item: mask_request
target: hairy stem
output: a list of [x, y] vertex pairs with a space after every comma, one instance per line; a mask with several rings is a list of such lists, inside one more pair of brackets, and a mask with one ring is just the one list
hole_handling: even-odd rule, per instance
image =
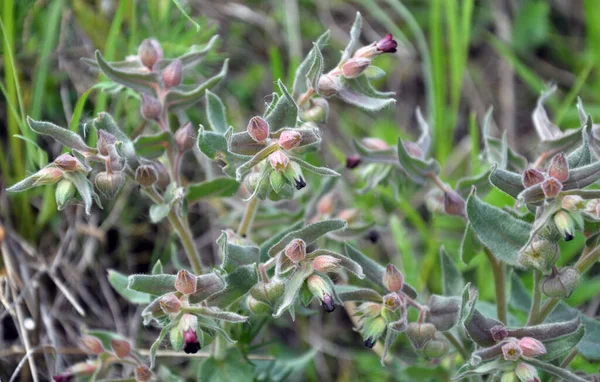
[[299, 107], [300, 107], [308, 101], [312, 96], [315, 92], [314, 89], [310, 88], [298, 98], [297, 105]]
[[249, 234], [254, 217], [258, 209], [259, 204], [259, 200], [256, 196], [249, 201], [247, 207], [242, 220], [240, 223], [238, 230], [238, 235], [244, 237], [245, 237]]
[[540, 288], [541, 274], [537, 269], [534, 273], [533, 297], [533, 299], [527, 323], [527, 325], [532, 325], [539, 313], [541, 301], [541, 292]]
[[465, 361], [469, 359], [469, 354], [468, 352], [460, 340], [452, 333], [449, 331], [443, 332], [443, 334], [456, 349], [461, 355]]
[[505, 266], [498, 261], [491, 252], [488, 248], [485, 248], [485, 252], [492, 268], [494, 279], [496, 299], [497, 311], [497, 317], [502, 323], [507, 324], [507, 313], [506, 290], [505, 270]]

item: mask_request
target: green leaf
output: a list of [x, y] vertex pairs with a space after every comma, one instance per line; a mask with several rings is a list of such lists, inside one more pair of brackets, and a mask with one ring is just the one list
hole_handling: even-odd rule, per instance
[[440, 261], [442, 268], [443, 290], [444, 296], [457, 296], [461, 295], [465, 284], [465, 282], [460, 271], [456, 267], [452, 258], [448, 255], [443, 246], [440, 249]]
[[544, 341], [543, 342], [546, 349], [547, 353], [539, 356], [537, 358], [543, 361], [550, 361], [556, 359], [565, 355], [575, 348], [584, 336], [585, 330], [584, 325], [579, 325], [576, 331], [559, 337]]
[[129, 289], [127, 286], [128, 284], [128, 277], [116, 271], [112, 270], [108, 270], [108, 280], [113, 288], [124, 298], [128, 301], [135, 304], [149, 304], [152, 300], [152, 296], [149, 294]]
[[159, 260], [157, 260], [151, 271], [151, 274], [154, 275], [165, 273], [163, 271], [163, 266], [161, 261]]
[[210, 296], [207, 301], [210, 305], [217, 306], [222, 308], [228, 306], [247, 294], [252, 287], [258, 282], [258, 276], [255, 264], [250, 264], [252, 265], [241, 266], [231, 273], [226, 275], [225, 278], [226, 288], [223, 290]]
[[230, 273], [241, 266], [253, 264], [259, 262], [259, 248], [255, 246], [245, 246], [229, 243], [227, 234], [224, 230], [216, 241], [219, 246], [223, 257], [223, 261], [221, 267], [228, 273]]
[[38, 134], [46, 135], [50, 136], [63, 145], [67, 147], [85, 152], [95, 153], [97, 150], [88, 146], [78, 134], [49, 122], [40, 121], [36, 121], [28, 117], [27, 122], [31, 129]]
[[174, 327], [178, 324], [181, 317], [182, 313], [180, 313], [173, 319], [172, 319], [170, 323], [163, 327], [157, 338], [150, 348], [149, 357], [150, 355], [150, 369], [154, 368], [156, 356], [156, 352], [166, 336], [170, 331]]
[[460, 308], [461, 299], [457, 297], [440, 296], [435, 294], [430, 297], [428, 305], [429, 309], [428, 315], [431, 322], [439, 331], [445, 331], [449, 330], [457, 324], [459, 320]]
[[142, 157], [150, 159], [155, 159], [161, 156], [165, 151], [169, 147], [173, 144], [173, 138], [171, 132], [164, 131], [159, 133], [151, 135], [142, 135], [135, 139], [134, 146], [136, 154]]
[[311, 224], [301, 229], [289, 233], [282, 237], [281, 240], [271, 247], [268, 252], [270, 256], [274, 256], [281, 252], [293, 239], [300, 239], [304, 240], [307, 246], [313, 243], [322, 236], [326, 235], [327, 233], [344, 229], [347, 227], [347, 222], [339, 219], [332, 220], [327, 220]]
[[515, 199], [517, 199], [520, 193], [525, 189], [522, 183], [522, 175], [515, 173], [502, 169], [498, 168], [497, 165], [494, 165], [491, 170], [489, 181], [496, 187], [507, 194], [511, 196]]
[[[286, 284], [284, 293], [280, 302], [277, 308], [273, 314], [273, 317], [277, 318], [281, 316], [285, 310], [294, 304], [298, 296], [298, 294], [304, 282], [313, 272], [312, 265], [308, 263], [305, 263], [296, 268]], [[292, 318], [294, 318], [293, 313], [292, 314]]]
[[265, 116], [265, 120], [268, 122], [270, 131], [276, 131], [286, 127], [295, 127], [298, 116], [298, 107], [294, 99], [290, 94], [280, 78], [278, 81], [278, 85], [282, 95], [274, 106]]
[[337, 294], [342, 302], [352, 301], [365, 302], [369, 302], [382, 303], [382, 297], [379, 293], [372, 289], [350, 285], [343, 285], [335, 285], [335, 289]]
[[226, 352], [226, 357], [222, 360], [218, 360], [213, 357], [211, 357], [204, 361], [201, 365], [198, 372], [198, 381], [224, 382], [245, 382], [253, 380], [253, 372], [251, 364], [245, 361], [239, 351], [234, 349]]
[[577, 349], [581, 355], [589, 361], [594, 362], [600, 361], [600, 342], [596, 339], [600, 338], [600, 322], [596, 319], [585, 316], [582, 315], [582, 320], [585, 327], [585, 335], [577, 345]]
[[181, 0], [172, 0], [172, 1], [183, 15], [195, 26], [196, 30], [196, 32], [200, 32], [201, 27], [200, 26], [196, 21], [192, 19], [192, 18], [184, 9], [180, 1]]
[[406, 150], [402, 139], [398, 139], [398, 157], [401, 166], [410, 178], [412, 178], [416, 183], [423, 184], [430, 174], [438, 175], [440, 168], [438, 162], [433, 159], [424, 160], [411, 156]]
[[105, 61], [100, 51], [98, 49], [95, 54], [97, 64], [104, 74], [113, 81], [137, 91], [149, 94], [154, 94], [155, 90], [160, 88], [160, 82], [156, 72], [137, 72], [128, 70], [124, 70], [111, 66], [111, 64]]
[[98, 130], [105, 130], [117, 138], [121, 143], [119, 151], [126, 160], [129, 167], [136, 169], [138, 162], [133, 142], [129, 138], [118, 126], [110, 114], [102, 112], [90, 123]]
[[266, 382], [282, 382], [290, 380], [290, 378], [297, 378], [301, 379], [318, 351], [315, 347], [305, 353], [298, 355], [278, 355], [275, 360], [269, 361], [257, 360], [253, 362], [257, 365], [255, 373], [255, 380]]
[[588, 115], [582, 132], [582, 145], [567, 156], [567, 160], [569, 169], [572, 169], [585, 166], [593, 162], [593, 156], [590, 150], [589, 143], [591, 138], [593, 140], [592, 131], [593, 125], [592, 121], [591, 116]]
[[566, 381], [573, 382], [586, 382], [587, 379], [582, 378], [573, 373], [568, 370], [537, 359], [536, 358], [522, 357], [525, 362], [539, 369], [541, 369]]
[[212, 160], [217, 160], [221, 163], [223, 171], [230, 177], [235, 177], [237, 168], [248, 161], [251, 157], [234, 153], [229, 150], [229, 142], [231, 139], [233, 133], [233, 129], [229, 128], [225, 134], [223, 134], [211, 131], [207, 131], [201, 126], [199, 130], [198, 139], [198, 147], [206, 156]]
[[192, 106], [196, 103], [200, 101], [207, 89], [211, 89], [213, 87], [226, 77], [228, 70], [228, 58], [224, 62], [220, 72], [192, 90], [186, 91], [179, 90], [175, 88], [168, 91], [165, 97], [165, 103], [171, 112], [172, 111], [186, 109]]
[[265, 241], [260, 245], [260, 261], [263, 262], [268, 260], [270, 256], [269, 255], [269, 249], [282, 239], [285, 236], [291, 232], [298, 231], [303, 225], [304, 223], [301, 219], [291, 226], [281, 231], [276, 234], [271, 236]]
[[368, 111], [375, 112], [380, 110], [388, 106], [393, 105], [397, 102], [394, 98], [377, 98], [363, 94], [347, 88], [342, 88], [337, 95], [343, 100], [347, 103], [356, 106]]
[[149, 215], [150, 217], [151, 222], [156, 224], [166, 217], [169, 213], [171, 209], [170, 204], [162, 203], [160, 204], [155, 204], [150, 207]]
[[248, 322], [248, 317], [237, 314], [232, 312], [224, 311], [214, 307], [195, 306], [191, 306], [187, 308], [183, 308], [184, 312], [190, 313], [194, 315], [198, 315], [212, 318], [213, 319], [220, 320], [237, 323], [242, 322]]
[[350, 34], [350, 40], [343, 52], [341, 58], [340, 62], [337, 67], [340, 67], [352, 56], [358, 47], [361, 41], [359, 41], [362, 28], [362, 17], [359, 11], [356, 14], [355, 20], [351, 29]]
[[326, 167], [317, 167], [310, 164], [296, 157], [291, 157], [290, 159], [295, 162], [299, 164], [300, 166], [301, 167], [309, 171], [318, 175], [325, 176], [337, 177], [341, 175], [337, 172], [333, 170]]
[[100, 201], [91, 183], [88, 179], [83, 173], [79, 172], [64, 172], [63, 175], [64, 178], [70, 180], [75, 186], [84, 203], [85, 211], [87, 215], [91, 215], [91, 208], [94, 200], [98, 206], [98, 207], [102, 208]]
[[[296, 70], [293, 86], [293, 94], [298, 97], [299, 96], [308, 90], [307, 82], [308, 83], [312, 84], [313, 88], [317, 89], [314, 85], [315, 78], [310, 78], [313, 76], [308, 73], [315, 73], [315, 70], [318, 69], [320, 63], [322, 73], [323, 58], [320, 50], [328, 43], [330, 35], [330, 31], [328, 30], [322, 34], [313, 45], [313, 47], [306, 57], [298, 67]], [[318, 77], [316, 79], [318, 82]]]
[[[190, 68], [190, 69], [199, 64], [206, 55], [214, 46], [219, 37], [218, 35], [213, 35], [210, 39], [205, 45], [200, 48], [196, 46], [192, 46], [188, 52], [177, 58], [181, 61], [183, 70]], [[154, 70], [162, 70], [176, 59], [163, 59], [155, 63]]]
[[187, 202], [191, 204], [198, 201], [206, 198], [223, 197], [229, 197], [235, 195], [240, 185], [235, 179], [223, 177], [217, 178], [199, 183], [189, 185], [187, 189], [186, 198]]
[[249, 172], [257, 165], [264, 160], [271, 154], [280, 149], [277, 144], [273, 143], [260, 151], [246, 162], [241, 165], [237, 168], [235, 173], [237, 182], [241, 181], [244, 176]]
[[51, 184], [55, 184], [57, 182], [53, 180], [48, 180], [44, 175], [45, 169], [56, 166], [54, 164], [50, 164], [43, 169], [34, 174], [31, 175], [13, 185], [6, 190], [9, 192], [21, 192], [29, 189], [35, 187], [43, 185]]
[[121, 340], [125, 338], [116, 333], [104, 330], [90, 330], [85, 332], [85, 334], [96, 338], [101, 342], [104, 349], [108, 350], [112, 348], [111, 343], [112, 339], [119, 339]]
[[131, 290], [142, 292], [152, 295], [158, 296], [175, 291], [175, 285], [176, 275], [165, 274], [153, 275], [137, 274], [128, 276], [128, 283], [127, 287]]
[[476, 234], [471, 225], [471, 223], [467, 223], [461, 242], [460, 249], [460, 258], [465, 264], [469, 264], [475, 256], [481, 252], [483, 248]]
[[458, 180], [456, 187], [456, 191], [463, 196], [468, 196], [472, 188], [472, 187], [476, 187], [481, 194], [487, 194], [491, 187], [489, 177], [490, 179], [491, 169], [483, 172], [478, 175], [471, 177], [464, 177]]
[[473, 189], [467, 201], [467, 214], [471, 225], [481, 243], [488, 247], [496, 258], [512, 266], [519, 266], [517, 259], [519, 250], [527, 243], [531, 229], [531, 225], [514, 217], [510, 214], [498, 208], [481, 201], [475, 194]]
[[225, 107], [222, 102], [220, 98], [215, 94], [207, 90], [206, 93], [206, 112], [209, 123], [213, 131], [224, 133], [227, 131], [228, 127], [226, 116]]

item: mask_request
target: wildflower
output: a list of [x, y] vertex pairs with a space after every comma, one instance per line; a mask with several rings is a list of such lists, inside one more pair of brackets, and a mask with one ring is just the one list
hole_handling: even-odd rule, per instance
[[522, 352], [523, 356], [530, 357], [534, 357], [540, 355], [546, 354], [546, 349], [542, 342], [534, 338], [530, 337], [524, 337], [519, 340], [518, 344]]
[[284, 251], [285, 255], [294, 263], [296, 264], [305, 258], [306, 254], [306, 243], [301, 239], [295, 239], [290, 242], [286, 247]]
[[193, 354], [197, 353], [201, 346], [200, 346], [197, 333], [198, 327], [198, 321], [196, 316], [188, 313], [184, 314], [179, 323], [179, 329], [183, 336], [184, 343], [183, 350], [188, 354]]
[[542, 173], [536, 169], [532, 168], [525, 170], [522, 177], [522, 182], [524, 187], [528, 188], [540, 183], [544, 181], [544, 177], [543, 173]]
[[259, 116], [256, 116], [251, 118], [249, 122], [247, 127], [247, 131], [250, 136], [254, 141], [258, 142], [262, 142], [266, 140], [269, 136], [269, 125], [266, 120]]
[[185, 295], [189, 295], [196, 292], [196, 278], [190, 273], [186, 270], [180, 270], [177, 275], [175, 282], [175, 288], [181, 293]]
[[552, 159], [548, 169], [548, 175], [556, 179], [560, 182], [564, 182], [568, 179], [569, 175], [569, 167], [566, 158], [563, 153], [560, 153], [555, 156]]
[[168, 88], [177, 86], [181, 83], [182, 79], [182, 63], [180, 59], [177, 59], [172, 62], [163, 70], [162, 75], [162, 80], [165, 87]]
[[282, 152], [278, 150], [273, 153], [269, 155], [269, 161], [272, 167], [275, 171], [281, 171], [285, 170], [289, 162], [289, 158]]

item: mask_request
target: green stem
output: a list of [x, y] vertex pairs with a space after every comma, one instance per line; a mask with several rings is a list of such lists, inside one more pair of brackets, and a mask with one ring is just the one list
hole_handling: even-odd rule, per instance
[[531, 308], [529, 314], [527, 325], [532, 325], [539, 313], [541, 301], [541, 292], [540, 288], [541, 274], [537, 269], [534, 273], [533, 297]]
[[249, 202], [247, 206], [242, 220], [240, 223], [238, 230], [238, 236], [245, 237], [249, 234], [254, 217], [258, 209], [259, 201], [258, 197], [253, 197]]
[[454, 334], [449, 331], [445, 331], [447, 332], [443, 332], [443, 334], [462, 356], [464, 360], [468, 360], [469, 358], [469, 354], [466, 349], [462, 343]]
[[507, 313], [506, 290], [505, 269], [504, 265], [499, 262], [494, 256], [488, 248], [485, 248], [485, 252], [487, 256], [493, 271], [495, 288], [497, 311], [497, 316], [500, 321], [505, 324], [507, 323]]

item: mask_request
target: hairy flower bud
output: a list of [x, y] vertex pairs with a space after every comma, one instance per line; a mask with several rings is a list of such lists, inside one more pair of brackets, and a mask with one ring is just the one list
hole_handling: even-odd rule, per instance
[[300, 133], [296, 131], [290, 130], [286, 130], [281, 133], [278, 142], [280, 147], [286, 150], [291, 150], [299, 145], [302, 141], [302, 137]]
[[577, 195], [567, 195], [562, 199], [561, 204], [562, 208], [566, 210], [572, 211], [576, 211], [581, 210], [585, 208], [585, 202], [583, 198], [581, 196]]
[[306, 182], [303, 175], [302, 168], [295, 162], [290, 162], [286, 169], [284, 173], [285, 178], [287, 178], [294, 186], [298, 191], [306, 186]]
[[95, 337], [86, 335], [80, 339], [82, 343], [85, 347], [88, 350], [92, 353], [96, 355], [98, 355], [104, 352], [103, 346], [101, 342]]
[[567, 267], [555, 272], [554, 272], [549, 276], [544, 277], [541, 281], [541, 290], [547, 297], [568, 298], [577, 287], [581, 279], [581, 273], [572, 267]]
[[536, 368], [528, 364], [523, 362], [519, 362], [515, 369], [515, 373], [521, 382], [542, 382], [538, 375]]
[[560, 210], [554, 214], [553, 220], [556, 226], [559, 231], [563, 236], [565, 241], [571, 241], [574, 237], [575, 223], [570, 214], [564, 210]]
[[268, 158], [270, 163], [272, 167], [275, 171], [284, 171], [289, 163], [289, 158], [280, 150], [278, 150], [271, 154], [270, 154]]
[[192, 148], [196, 141], [196, 132], [191, 122], [188, 122], [182, 126], [175, 132], [174, 136], [174, 140], [180, 152], [184, 152]]
[[417, 144], [413, 142], [407, 141], [403, 141], [403, 145], [408, 154], [413, 157], [421, 159], [424, 159], [424, 153], [420, 146]]
[[62, 154], [54, 160], [54, 164], [60, 169], [64, 171], [79, 171], [84, 169], [83, 165], [82, 165], [78, 159], [69, 154], [65, 153]]
[[182, 304], [181, 300], [173, 293], [170, 293], [165, 295], [160, 299], [159, 304], [161, 308], [165, 314], [176, 314], [181, 310]]
[[564, 154], [560, 153], [553, 157], [550, 163], [548, 170], [548, 175], [556, 179], [560, 182], [564, 182], [568, 179], [569, 175], [569, 168], [568, 163]]
[[600, 217], [600, 199], [594, 199], [588, 201], [585, 207], [585, 211], [593, 216], [598, 217]]
[[404, 302], [398, 293], [393, 292], [383, 296], [383, 302], [381, 312], [382, 317], [389, 323], [397, 321], [401, 319], [405, 310]]
[[317, 212], [321, 215], [331, 215], [333, 212], [335, 208], [335, 202], [336, 200], [335, 193], [331, 192], [321, 197], [317, 205]]
[[404, 277], [400, 271], [398, 270], [396, 266], [392, 264], [388, 264], [386, 267], [386, 270], [383, 276], [383, 285], [391, 292], [400, 292], [404, 283]]
[[320, 255], [315, 258], [312, 263], [313, 269], [319, 272], [325, 273], [332, 272], [340, 268], [339, 264], [341, 260], [332, 256], [328, 255]]
[[121, 339], [112, 339], [111, 342], [111, 346], [115, 355], [119, 358], [123, 359], [129, 356], [131, 351], [131, 345], [128, 341]]
[[386, 323], [384, 319], [380, 317], [374, 317], [366, 318], [363, 322], [361, 333], [364, 339], [365, 346], [369, 348], [373, 348], [379, 338], [382, 336], [386, 329]]
[[301, 239], [293, 239], [285, 248], [284, 253], [293, 263], [297, 264], [306, 257], [306, 243]]
[[381, 151], [389, 149], [389, 145], [384, 141], [382, 139], [370, 137], [368, 138], [363, 138], [361, 141], [362, 145], [366, 147], [368, 149], [374, 151]]
[[367, 318], [371, 318], [376, 317], [381, 315], [381, 304], [376, 303], [372, 302], [365, 302], [360, 305], [357, 310], [357, 315], [360, 316]]
[[153, 374], [151, 370], [145, 365], [138, 365], [136, 368], [135, 372], [135, 376], [136, 382], [145, 382], [149, 381], [152, 377]]
[[551, 242], [545, 238], [537, 235], [528, 246], [521, 249], [518, 256], [517, 260], [519, 264], [527, 268], [532, 268], [537, 270], [544, 274], [548, 274], [553, 266], [559, 258], [559, 249], [557, 244]]
[[444, 209], [446, 213], [450, 215], [461, 216], [465, 216], [465, 202], [463, 198], [457, 193], [453, 191], [449, 190], [449, 191], [444, 192]]
[[136, 182], [145, 187], [151, 186], [158, 181], [158, 175], [154, 167], [150, 165], [141, 165], [136, 169], [135, 174], [135, 178]]
[[104, 171], [98, 173], [95, 178], [95, 185], [98, 190], [105, 198], [109, 199], [113, 199], [118, 193], [124, 184], [126, 180], [125, 175], [121, 172], [117, 172], [109, 173]]
[[326, 122], [328, 116], [329, 110], [329, 105], [327, 100], [323, 98], [315, 98], [310, 100], [310, 105], [308, 108], [301, 111], [301, 118], [303, 121], [314, 122]]
[[281, 280], [277, 279], [273, 279], [267, 282], [263, 281], [256, 284], [252, 287], [250, 291], [250, 295], [257, 300], [263, 302], [267, 304], [272, 305], [282, 296], [285, 290], [286, 281]]
[[193, 354], [197, 353], [201, 346], [198, 340], [197, 329], [198, 331], [198, 321], [197, 316], [187, 313], [182, 316], [182, 317], [179, 323], [179, 329], [183, 336], [183, 349], [185, 353], [189, 354]]
[[361, 162], [361, 157], [358, 155], [352, 155], [347, 157], [346, 158], [346, 168], [351, 169], [353, 169], [359, 166]]
[[416, 349], [422, 349], [428, 342], [434, 338], [436, 332], [436, 328], [433, 324], [427, 323], [417, 323], [413, 322], [408, 324], [407, 328], [406, 333], [411, 342]]
[[387, 35], [376, 43], [376, 46], [377, 50], [383, 53], [395, 53], [397, 50], [397, 43], [393, 38], [392, 34], [387, 34]]
[[66, 207], [68, 203], [73, 197], [75, 193], [76, 189], [75, 185], [70, 181], [66, 179], [63, 179], [58, 182], [55, 192], [55, 198], [58, 210], [61, 211]]
[[175, 59], [163, 70], [162, 75], [162, 80], [165, 88], [169, 88], [177, 86], [182, 83], [182, 73], [183, 69], [182, 67], [182, 63], [180, 59]]
[[425, 356], [429, 358], [439, 358], [443, 356], [447, 353], [448, 349], [448, 344], [447, 340], [443, 337], [439, 336], [435, 336], [434, 338], [426, 343], [421, 352]]
[[497, 326], [493, 326], [490, 330], [492, 337], [494, 341], [499, 342], [503, 341], [507, 336], [508, 338], [508, 332], [506, 328], [502, 325], [495, 325]]
[[338, 76], [327, 74], [325, 74], [320, 76], [318, 83], [318, 93], [323, 96], [328, 97], [335, 95], [341, 90], [342, 86]]
[[345, 78], [353, 78], [357, 77], [363, 73], [367, 69], [371, 63], [370, 59], [362, 57], [356, 57], [350, 59], [344, 63], [341, 70]]
[[524, 337], [519, 340], [518, 344], [522, 351], [523, 356], [530, 357], [535, 357], [539, 355], [542, 355], [547, 353], [546, 349], [543, 343], [535, 338], [529, 337]]
[[178, 272], [175, 282], [175, 286], [176, 290], [185, 295], [195, 294], [196, 290], [196, 278], [191, 273], [184, 269], [183, 269]]
[[545, 178], [543, 173], [534, 168], [530, 168], [530, 169], [525, 170], [522, 177], [522, 183], [525, 188], [528, 188], [540, 183], [544, 181]]
[[269, 125], [267, 121], [263, 118], [259, 116], [255, 116], [250, 119], [247, 127], [247, 131], [250, 136], [254, 141], [259, 142], [263, 142], [269, 138]]
[[117, 143], [117, 138], [110, 133], [104, 130], [100, 129], [97, 133], [98, 137], [96, 146], [99, 153], [105, 156], [109, 156], [109, 151], [108, 146], [113, 145]]
[[141, 63], [149, 69], [152, 70], [155, 63], [161, 59], [163, 54], [159, 43], [156, 40], [148, 39], [143, 40], [138, 49], [138, 57]]
[[252, 314], [261, 315], [267, 315], [267, 314], [271, 313], [271, 309], [269, 305], [263, 302], [256, 299], [250, 295], [248, 295], [246, 299], [246, 303], [249, 310]]
[[522, 349], [519, 346], [518, 342], [515, 340], [516, 341], [511, 341], [502, 346], [502, 351], [504, 359], [510, 361], [515, 361], [519, 359], [519, 358], [523, 353]]
[[542, 189], [546, 198], [555, 198], [561, 191], [563, 187], [562, 183], [557, 180], [558, 179], [552, 178], [547, 178], [542, 184]]
[[146, 94], [142, 94], [142, 98], [140, 110], [141, 114], [143, 118], [149, 121], [157, 120], [160, 116], [162, 112], [162, 106], [161, 102], [157, 99], [151, 96]]
[[333, 298], [333, 292], [330, 285], [320, 276], [316, 274], [312, 274], [314, 275], [309, 276], [306, 282], [309, 290], [313, 295], [315, 297], [320, 300], [324, 308], [328, 312], [332, 312], [335, 310], [335, 306]]

